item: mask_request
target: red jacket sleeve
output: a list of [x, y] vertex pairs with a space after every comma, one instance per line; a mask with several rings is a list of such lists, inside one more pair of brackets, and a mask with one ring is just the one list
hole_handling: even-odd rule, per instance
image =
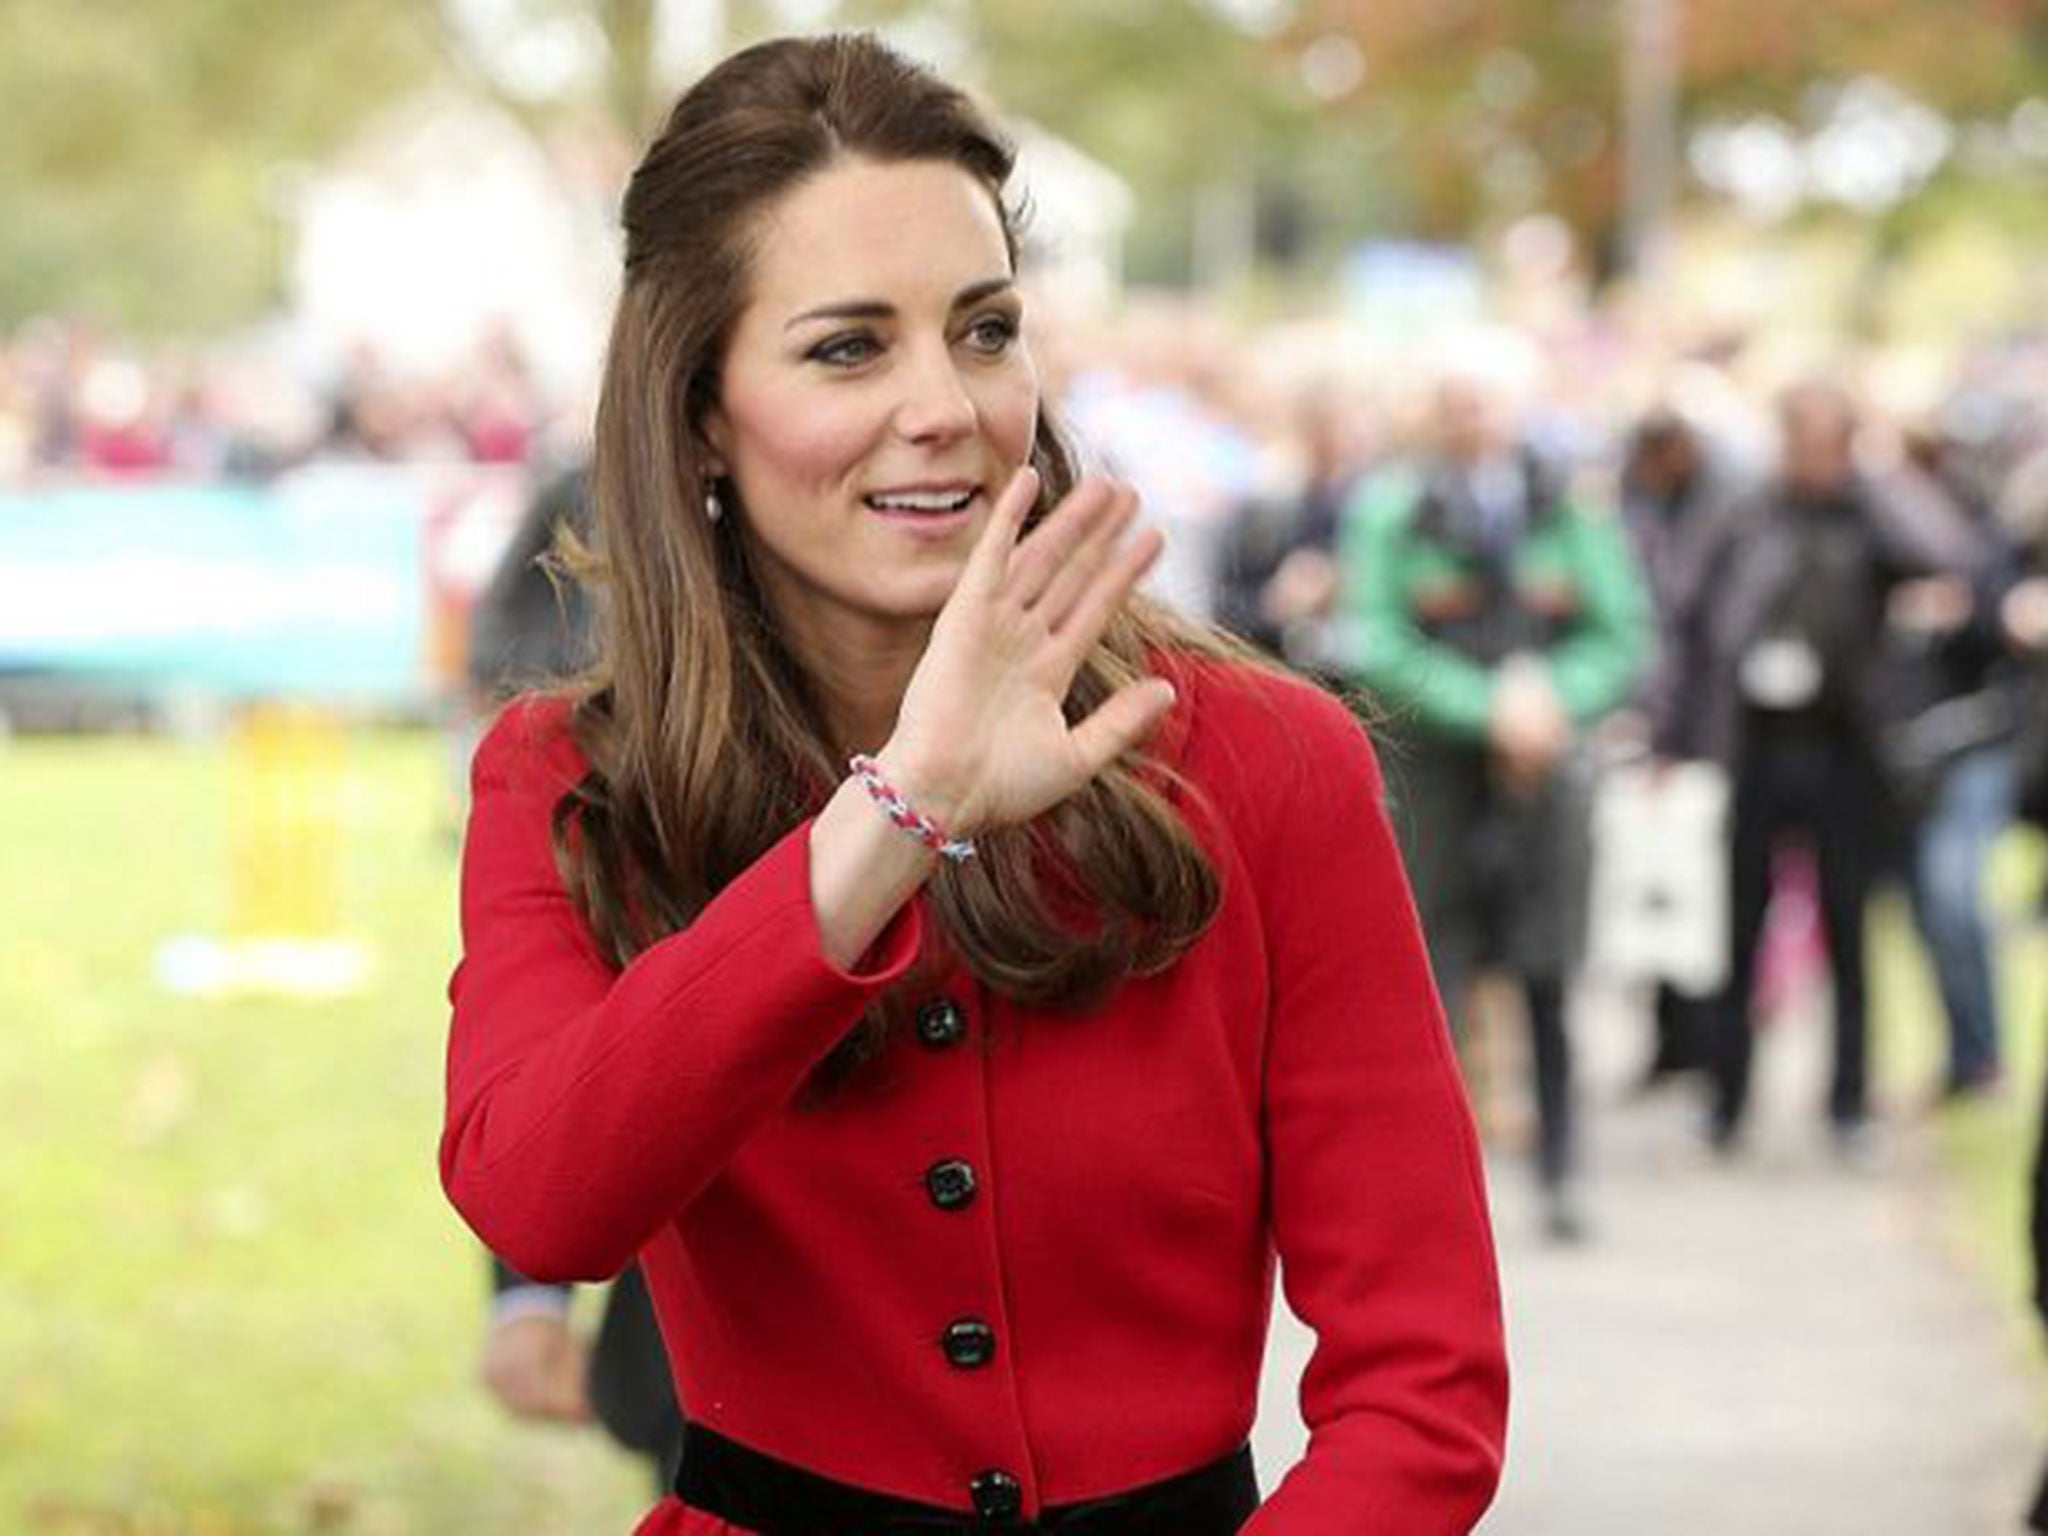
[[712, 901], [687, 928], [651, 946], [621, 972], [605, 964], [561, 883], [550, 848], [552, 804], [582, 770], [555, 708], [520, 704], [500, 718], [476, 752], [461, 881], [463, 955], [449, 986], [452, 1010], [440, 1168], [447, 1194], [489, 1249], [535, 1280], [598, 1280], [617, 1274], [660, 1226], [704, 1189], [756, 1129], [782, 1108], [880, 990], [908, 969], [921, 941], [917, 901], [905, 905], [852, 975], [824, 958], [809, 895], [808, 821], [791, 831]]
[[1364, 732], [1336, 702], [1318, 694], [1290, 714], [1301, 728], [1280, 733], [1255, 792], [1267, 828], [1253, 866], [1268, 937], [1272, 1000], [1263, 1093], [1272, 1220], [1288, 1302], [1317, 1338], [1300, 1390], [1310, 1447], [1244, 1529], [1244, 1536], [1322, 1536], [1335, 1530], [1444, 1536], [1471, 1531], [1492, 1499], [1502, 1464], [1508, 1391], [1501, 1305], [1478, 1143], [1382, 798], [1380, 770]]

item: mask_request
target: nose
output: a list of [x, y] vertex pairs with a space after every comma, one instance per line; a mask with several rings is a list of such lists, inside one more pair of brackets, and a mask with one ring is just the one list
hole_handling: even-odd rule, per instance
[[978, 423], [977, 406], [948, 348], [938, 345], [917, 350], [903, 376], [903, 392], [896, 408], [895, 428], [908, 441], [923, 443], [945, 443], [972, 434]]

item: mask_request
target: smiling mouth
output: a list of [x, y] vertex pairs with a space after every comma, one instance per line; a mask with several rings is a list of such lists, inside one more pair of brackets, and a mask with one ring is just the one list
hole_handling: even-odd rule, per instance
[[978, 492], [978, 487], [963, 487], [941, 491], [894, 491], [872, 494], [862, 497], [864, 504], [872, 510], [918, 516], [940, 516], [964, 510]]

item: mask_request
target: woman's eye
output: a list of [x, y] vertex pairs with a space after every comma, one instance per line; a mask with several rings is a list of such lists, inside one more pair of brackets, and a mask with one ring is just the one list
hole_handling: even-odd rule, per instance
[[1001, 353], [1017, 338], [1019, 327], [1015, 318], [1004, 314], [990, 314], [977, 319], [969, 329], [968, 338], [973, 346], [986, 353]]
[[829, 338], [811, 349], [808, 355], [812, 360], [836, 367], [854, 367], [869, 360], [880, 351], [873, 338], [864, 334], [849, 334]]

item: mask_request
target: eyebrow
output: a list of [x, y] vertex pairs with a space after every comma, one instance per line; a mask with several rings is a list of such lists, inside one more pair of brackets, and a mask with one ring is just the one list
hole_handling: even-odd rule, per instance
[[[854, 299], [805, 311], [786, 322], [785, 330], [809, 321], [858, 319], [875, 320], [891, 318], [896, 314], [895, 307], [883, 301], [870, 299]], [[970, 285], [956, 294], [951, 307], [955, 310], [971, 306], [1015, 286], [1015, 277], [1004, 276], [984, 280]]]

